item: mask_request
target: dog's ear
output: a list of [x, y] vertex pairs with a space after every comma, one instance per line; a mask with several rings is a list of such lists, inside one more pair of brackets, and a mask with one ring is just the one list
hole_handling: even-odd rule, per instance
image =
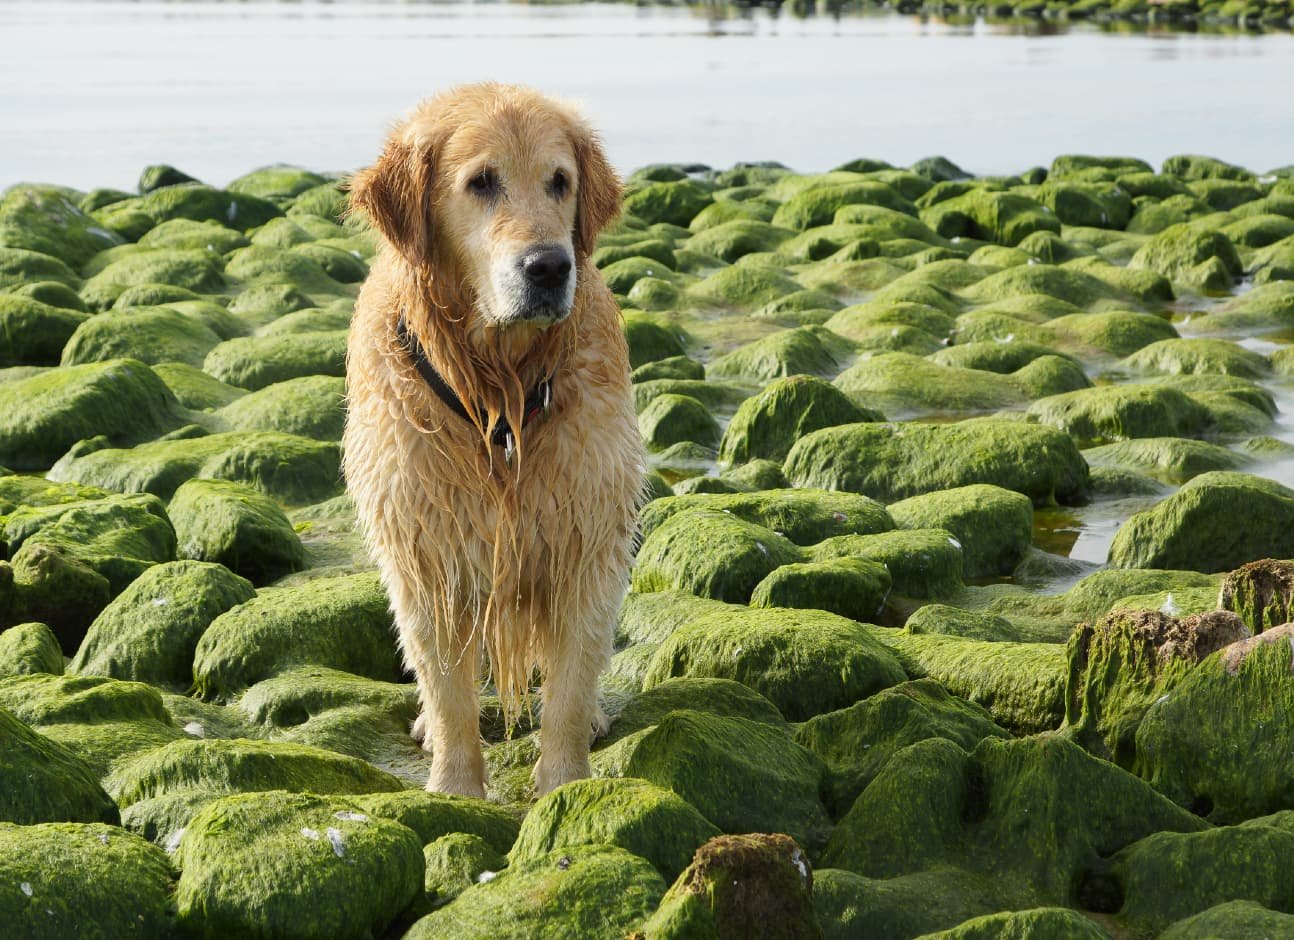
[[592, 252], [599, 232], [619, 215], [621, 205], [622, 189], [620, 179], [609, 163], [596, 135], [585, 126], [578, 125], [573, 133], [573, 146], [578, 175], [577, 192], [577, 207], [574, 242], [577, 253], [587, 255]]
[[352, 177], [349, 187], [349, 212], [362, 211], [381, 234], [415, 266], [428, 261], [431, 246], [432, 158], [430, 153], [424, 152], [393, 135], [388, 141], [382, 154], [373, 165], [358, 172]]

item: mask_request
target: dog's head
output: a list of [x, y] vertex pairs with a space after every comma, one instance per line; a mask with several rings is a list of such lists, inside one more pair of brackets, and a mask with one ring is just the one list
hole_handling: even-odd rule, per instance
[[619, 211], [621, 186], [592, 130], [574, 110], [526, 88], [485, 83], [459, 88], [419, 104], [409, 119], [394, 129], [378, 162], [353, 177], [350, 200], [411, 266], [451, 279], [471, 293], [480, 325], [500, 327], [521, 323], [543, 326], [560, 321], [572, 311], [580, 262], [591, 252], [596, 235]]

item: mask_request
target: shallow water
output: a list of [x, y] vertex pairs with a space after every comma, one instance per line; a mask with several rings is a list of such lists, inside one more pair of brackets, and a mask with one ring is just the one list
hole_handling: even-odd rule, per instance
[[446, 2], [70, 2], [66, 0], [0, 0], [0, 32], [7, 42], [0, 63], [0, 187], [22, 179], [132, 188], [142, 166], [165, 160], [217, 185], [256, 165], [285, 160], [346, 171], [373, 157], [385, 127], [420, 97], [450, 84], [487, 78], [524, 82], [583, 101], [617, 164], [626, 170], [659, 160], [699, 160], [715, 165], [774, 158], [803, 171], [825, 169], [862, 154], [903, 164], [942, 152], [976, 173], [1014, 172], [1065, 152], [1126, 152], [1154, 161], [1177, 152], [1205, 151], [1260, 171], [1291, 161], [1294, 121], [1276, 93], [1294, 79], [1294, 36], [1104, 31], [1094, 26], [951, 23], [860, 11], [797, 18], [788, 10], [588, 3], [553, 5]]

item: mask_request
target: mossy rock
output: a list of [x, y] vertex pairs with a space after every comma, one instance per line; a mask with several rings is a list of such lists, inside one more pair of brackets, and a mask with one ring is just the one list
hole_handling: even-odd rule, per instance
[[994, 723], [986, 709], [951, 694], [933, 679], [919, 679], [888, 688], [846, 708], [813, 717], [796, 728], [795, 739], [822, 758], [828, 769], [828, 806], [836, 816], [843, 815], [894, 754], [910, 744], [930, 738], [945, 738], [970, 751], [984, 737], [1008, 737], [1007, 732]]
[[104, 310], [111, 306], [126, 289], [137, 285], [161, 283], [183, 288], [201, 294], [212, 294], [225, 290], [226, 282], [218, 264], [219, 256], [202, 250], [140, 249], [124, 246], [95, 259], [85, 270], [93, 275], [82, 285], [80, 293], [87, 305], [94, 309]]
[[28, 826], [39, 823], [67, 822], [119, 824], [119, 813], [116, 805], [99, 784], [97, 776], [88, 764], [69, 749], [34, 731], [7, 711], [0, 709], [0, 821]]
[[1220, 179], [1225, 180], [1248, 181], [1253, 179], [1253, 174], [1244, 168], [1210, 157], [1198, 155], [1176, 155], [1164, 159], [1161, 173], [1185, 180]]
[[1184, 677], [1167, 699], [1154, 702], [1147, 710], [1136, 734], [1137, 771], [1176, 803], [1193, 807], [1216, 823], [1229, 823], [1294, 807], [1288, 783], [1291, 774], [1290, 757], [1293, 753], [1289, 724], [1278, 719], [1294, 694], [1294, 628], [1286, 624], [1215, 652]]
[[81, 323], [66, 343], [62, 353], [61, 365], [67, 366], [121, 359], [131, 359], [149, 363], [166, 361], [200, 365], [209, 351], [220, 342], [220, 337], [206, 325], [176, 310], [166, 307], [145, 307], [105, 312]]
[[356, 794], [348, 798], [365, 813], [394, 820], [413, 830], [424, 845], [452, 833], [465, 833], [479, 837], [496, 852], [503, 854], [509, 852], [518, 835], [519, 825], [516, 816], [496, 804], [484, 800], [416, 790]]
[[315, 503], [339, 493], [339, 445], [276, 432], [226, 432], [190, 438], [162, 440], [128, 449], [97, 449], [73, 450], [50, 472], [49, 479], [61, 482], [71, 481], [123, 492], [147, 492], [169, 500], [181, 484], [193, 478], [229, 480], [244, 483], [287, 504]]
[[77, 675], [97, 675], [150, 683], [159, 686], [183, 689], [191, 684], [193, 656], [199, 638], [215, 618], [236, 605], [250, 600], [255, 594], [251, 584], [219, 565], [192, 561], [176, 561], [149, 568], [107, 606], [92, 623], [71, 664], [70, 670]]
[[964, 297], [975, 303], [986, 304], [1008, 301], [1040, 294], [1082, 308], [1091, 308], [1120, 301], [1126, 302], [1131, 299], [1130, 294], [1086, 272], [1069, 267], [1039, 264], [1011, 267], [983, 278], [961, 292]]
[[847, 706], [881, 689], [905, 680], [906, 674], [893, 655], [859, 624], [836, 615], [820, 611], [768, 608], [723, 610], [698, 616], [670, 634], [654, 654], [644, 679], [644, 691], [674, 677], [705, 677], [735, 679], [770, 700], [791, 721]]
[[726, 513], [746, 522], [773, 530], [798, 545], [812, 545], [834, 536], [853, 534], [864, 535], [889, 531], [895, 524], [883, 506], [871, 499], [853, 494], [807, 489], [774, 489], [748, 494], [717, 495], [707, 494], [685, 495], [654, 501], [643, 509], [639, 522], [645, 538], [679, 513], [696, 510]]
[[1133, 515], [1119, 529], [1109, 549], [1110, 564], [1127, 568], [1172, 568], [1211, 572], [1228, 570], [1263, 557], [1294, 557], [1294, 492], [1268, 479], [1235, 472], [1213, 471], [1193, 478], [1174, 494], [1148, 510]]
[[57, 638], [50, 627], [43, 623], [33, 622], [14, 625], [0, 631], [0, 678], [21, 675], [37, 674], [62, 675], [64, 671], [63, 655]]
[[430, 938], [453, 940], [526, 940], [542, 933], [564, 936], [627, 935], [641, 926], [665, 892], [665, 883], [649, 862], [614, 846], [576, 846], [560, 849], [522, 865], [512, 865], [487, 882], [465, 889], [453, 902], [417, 921], [405, 936], [411, 940]]
[[208, 251], [216, 254], [223, 255], [250, 244], [249, 240], [241, 233], [213, 220], [199, 222], [186, 219], [173, 219], [159, 224], [139, 239], [138, 244], [143, 248], [164, 248], [180, 250]]
[[0, 294], [0, 367], [32, 365], [47, 366], [57, 365], [64, 347], [87, 317], [79, 311], [59, 308], [29, 297], [12, 294]]
[[942, 737], [920, 741], [896, 753], [869, 784], [834, 831], [820, 862], [825, 867], [843, 867], [870, 878], [891, 877], [948, 865], [995, 877], [1016, 908], [1037, 904], [1076, 904], [1081, 875], [1103, 864], [1101, 857], [1158, 831], [1197, 832], [1208, 825], [1162, 797], [1141, 780], [1082, 751], [1077, 745], [1059, 738], [1043, 736], [1025, 739], [983, 738], [970, 753]]
[[201, 411], [219, 409], [248, 394], [244, 389], [236, 388], [206, 374], [198, 367], [182, 363], [164, 362], [152, 366], [153, 371], [167, 386], [180, 404], [187, 409]]
[[781, 243], [795, 234], [793, 230], [750, 218], [732, 220], [708, 227], [688, 240], [687, 245], [689, 249], [713, 256], [730, 263], [749, 253], [775, 251]]
[[53, 280], [39, 280], [26, 283], [12, 290], [11, 294], [17, 297], [30, 299], [53, 307], [60, 310], [84, 313], [89, 312], [78, 294], [64, 283]]
[[756, 691], [734, 680], [710, 678], [685, 677], [666, 680], [633, 697], [615, 718], [610, 731], [596, 746], [604, 748], [636, 732], [656, 724], [672, 711], [684, 709], [728, 717], [737, 717], [784, 729], [788, 726], [775, 706]]
[[690, 305], [700, 307], [751, 309], [761, 307], [789, 294], [797, 292], [808, 286], [790, 278], [779, 269], [748, 258], [739, 263], [721, 269], [688, 288], [686, 298]]
[[1180, 223], [1168, 227], [1154, 235], [1134, 256], [1129, 264], [1130, 268], [1151, 270], [1173, 281], [1195, 287], [1228, 290], [1232, 278], [1239, 277], [1244, 269], [1234, 245], [1227, 236], [1218, 231], [1187, 223]]
[[1003, 905], [991, 879], [952, 868], [939, 868], [888, 879], [871, 879], [842, 869], [820, 868], [814, 872], [814, 907], [824, 940], [849, 940], [859, 935], [860, 929], [875, 930], [884, 936], [923, 937], [930, 932], [955, 926], [976, 916], [995, 911]]
[[423, 847], [425, 868], [423, 900], [414, 904], [412, 910], [416, 916], [421, 916], [457, 897], [464, 890], [478, 883], [489, 880], [507, 865], [507, 860], [479, 837], [466, 833], [450, 833]]
[[719, 443], [721, 433], [718, 423], [702, 403], [688, 396], [668, 393], [655, 397], [638, 415], [639, 431], [648, 447], [653, 450], [662, 450], [681, 441], [690, 441], [712, 447]]
[[[948, 531], [940, 529], [899, 529], [865, 536], [840, 536], [825, 540], [812, 549], [811, 556], [817, 563], [831, 559], [852, 558], [882, 565], [889, 573], [894, 593], [908, 598], [930, 598], [947, 596], [962, 587], [963, 571], [963, 555], [961, 546]], [[873, 620], [874, 616], [856, 619]]]
[[921, 219], [942, 237], [967, 237], [1013, 247], [1035, 231], [1061, 232], [1061, 221], [1052, 211], [1034, 200], [1022, 195], [976, 188], [959, 196], [939, 202], [921, 210]]
[[60, 187], [36, 184], [18, 184], [5, 189], [0, 197], [0, 247], [38, 252], [55, 257], [72, 267], [79, 267], [101, 250], [123, 243], [121, 237], [99, 226], [95, 220], [78, 206], [68, 192]]
[[200, 638], [194, 660], [194, 680], [200, 696], [226, 700], [252, 685], [291, 666], [305, 664], [329, 667], [384, 681], [400, 681], [399, 655], [391, 635], [391, 617], [386, 596], [375, 574], [316, 579], [301, 585], [268, 591], [218, 617]]
[[776, 569], [755, 586], [751, 599], [751, 607], [788, 608], [822, 610], [859, 621], [870, 621], [878, 616], [892, 588], [891, 573], [881, 562], [854, 557], [844, 557], [784, 565]]
[[1136, 438], [1187, 437], [1200, 435], [1213, 424], [1209, 410], [1193, 398], [1175, 388], [1159, 385], [1110, 385], [1068, 392], [1039, 399], [1028, 408], [1028, 415], [1044, 425], [1063, 430], [1085, 447]]
[[819, 794], [825, 768], [816, 755], [792, 741], [786, 730], [761, 722], [682, 709], [668, 714], [653, 725], [595, 754], [595, 770], [602, 776], [640, 778], [678, 794], [723, 831], [740, 833], [764, 829], [787, 833], [808, 848], [822, 844], [830, 825]]
[[1061, 431], [1015, 421], [982, 418], [946, 425], [907, 423], [901, 425], [857, 424], [821, 429], [803, 437], [790, 449], [784, 467], [787, 478], [795, 485], [860, 493], [887, 503], [922, 494], [974, 484], [990, 484], [1025, 494], [1037, 505], [1052, 503], [1072, 504], [1084, 502], [1089, 488], [1088, 469], [1072, 439]]
[[416, 834], [395, 822], [367, 816], [342, 798], [271, 792], [230, 795], [207, 805], [190, 821], [175, 857], [181, 872], [175, 893], [179, 924], [187, 932], [200, 937], [247, 936], [364, 938], [383, 931], [423, 890], [424, 860]]
[[1178, 437], [1151, 437], [1118, 442], [1085, 450], [1082, 454], [1092, 468], [1111, 467], [1136, 471], [1167, 483], [1179, 484], [1206, 472], [1222, 470], [1239, 470], [1253, 462], [1248, 455], [1215, 444]]
[[701, 847], [692, 861], [667, 892], [655, 914], [645, 924], [641, 935], [648, 940], [757, 936], [771, 940], [818, 940], [822, 936], [815, 919], [812, 897], [813, 880], [805, 854], [792, 838], [782, 834], [754, 834], [716, 837]]
[[1241, 566], [1225, 576], [1217, 600], [1217, 606], [1236, 613], [1254, 635], [1270, 628], [1291, 622], [1291, 606], [1294, 601], [1294, 563], [1272, 559], [1262, 559]]
[[289, 284], [313, 296], [323, 295], [329, 297], [346, 295], [353, 291], [331, 276], [318, 261], [296, 250], [257, 245], [233, 251], [228, 257], [225, 272], [228, 277], [244, 285]]
[[162, 381], [147, 366], [136, 360], [117, 360], [49, 371], [0, 386], [0, 457], [0, 464], [15, 470], [46, 470], [76, 442], [100, 434], [118, 446], [137, 443], [166, 432], [181, 424], [176, 399]]
[[946, 635], [993, 642], [1000, 641], [1020, 642], [1026, 639], [1022, 630], [1005, 617], [996, 614], [959, 608], [941, 604], [925, 604], [909, 616], [903, 627], [904, 632], [915, 635], [928, 634]]
[[833, 374], [843, 363], [848, 353], [849, 344], [823, 328], [810, 326], [781, 331], [744, 345], [714, 360], [707, 365], [707, 375], [721, 378], [740, 378], [765, 382], [793, 375]]
[[276, 501], [248, 486], [225, 480], [190, 480], [177, 489], [169, 505], [169, 513], [176, 529], [179, 557], [220, 564], [256, 584], [268, 583], [305, 565], [305, 551], [297, 534]]
[[231, 180], [227, 187], [230, 192], [250, 195], [279, 202], [287, 201], [317, 187], [325, 185], [328, 181], [322, 176], [302, 168], [285, 164], [278, 164], [258, 169]]
[[1024, 390], [1009, 377], [982, 370], [949, 366], [907, 353], [891, 352], [862, 359], [836, 377], [835, 384], [856, 401], [879, 408], [892, 416], [922, 412], [959, 412], [991, 411], [1022, 403], [1026, 398]]
[[1056, 350], [1041, 344], [1021, 340], [989, 341], [964, 343], [944, 348], [928, 357], [931, 361], [944, 366], [987, 371], [1003, 375], [1013, 373], [1042, 357], [1059, 355]]
[[263, 326], [286, 314], [314, 306], [314, 301], [294, 285], [280, 282], [254, 285], [245, 288], [230, 302], [229, 310], [251, 325]]
[[25, 283], [36, 281], [53, 281], [78, 289], [82, 280], [74, 271], [59, 259], [43, 253], [21, 249], [0, 247], [0, 290], [9, 290]]
[[1213, 374], [1232, 375], [1251, 380], [1263, 379], [1270, 375], [1271, 367], [1266, 357], [1234, 343], [1212, 339], [1168, 339], [1147, 346], [1122, 361], [1122, 366], [1135, 372], [1169, 374]]
[[33, 541], [14, 554], [7, 569], [1, 569], [7, 589], [4, 596], [5, 619], [12, 622], [34, 617], [51, 627], [61, 659], [64, 650], [70, 653], [78, 646], [91, 622], [112, 598], [112, 589], [107, 578], [74, 554], [58, 546], [49, 546]]
[[692, 380], [704, 380], [705, 370], [703, 364], [685, 355], [677, 355], [646, 363], [635, 368], [630, 376], [633, 383], [661, 379]]
[[203, 361], [203, 371], [228, 384], [254, 391], [276, 383], [305, 376], [343, 377], [347, 331], [324, 331], [326, 332], [234, 338], [212, 348]]
[[75, 936], [95, 940], [123, 937], [160, 938], [173, 935], [175, 926], [171, 864], [162, 850], [116, 826], [99, 823], [48, 823], [21, 827], [0, 822], [0, 921], [12, 935], [42, 940]]
[[1033, 506], [1025, 495], [994, 486], [978, 484], [913, 497], [890, 505], [889, 510], [896, 523], [905, 528], [939, 528], [951, 532], [960, 543], [963, 559], [963, 576], [973, 578], [1010, 574], [1023, 559], [1032, 543]]
[[624, 211], [650, 224], [663, 222], [686, 227], [696, 215], [714, 201], [708, 188], [690, 179], [674, 181], [651, 183], [628, 194], [623, 203]]
[[1059, 907], [1040, 907], [1027, 910], [1002, 912], [976, 917], [950, 929], [925, 935], [922, 940], [1027, 940], [1101, 940], [1111, 940], [1111, 935], [1094, 921], [1071, 909]]
[[510, 863], [523, 865], [563, 847], [606, 844], [618, 846], [653, 863], [664, 877], [673, 880], [686, 868], [696, 850], [720, 831], [676, 794], [637, 779], [592, 779], [566, 784], [541, 799], [528, 813], [510, 855]]
[[1177, 922], [1160, 934], [1161, 940], [1213, 940], [1217, 938], [1232, 936], [1279, 936], [1294, 929], [1294, 914], [1272, 911], [1253, 901], [1237, 900], [1220, 904], [1200, 913]]

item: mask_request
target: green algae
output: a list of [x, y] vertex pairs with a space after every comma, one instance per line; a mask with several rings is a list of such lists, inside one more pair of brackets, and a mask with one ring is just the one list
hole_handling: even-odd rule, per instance
[[54, 822], [99, 822], [115, 825], [120, 820], [117, 806], [99, 784], [97, 776], [88, 764], [69, 749], [32, 730], [8, 711], [0, 707], [0, 821], [25, 825]]
[[190, 480], [177, 489], [168, 506], [168, 511], [176, 531], [179, 555], [184, 558], [217, 563], [257, 584], [267, 583], [304, 566], [305, 554], [299, 538], [284, 513], [273, 500], [249, 486], [225, 480]]
[[22, 623], [0, 630], [0, 678], [32, 674], [62, 675], [64, 671], [63, 655], [57, 638], [51, 629], [44, 623]]

